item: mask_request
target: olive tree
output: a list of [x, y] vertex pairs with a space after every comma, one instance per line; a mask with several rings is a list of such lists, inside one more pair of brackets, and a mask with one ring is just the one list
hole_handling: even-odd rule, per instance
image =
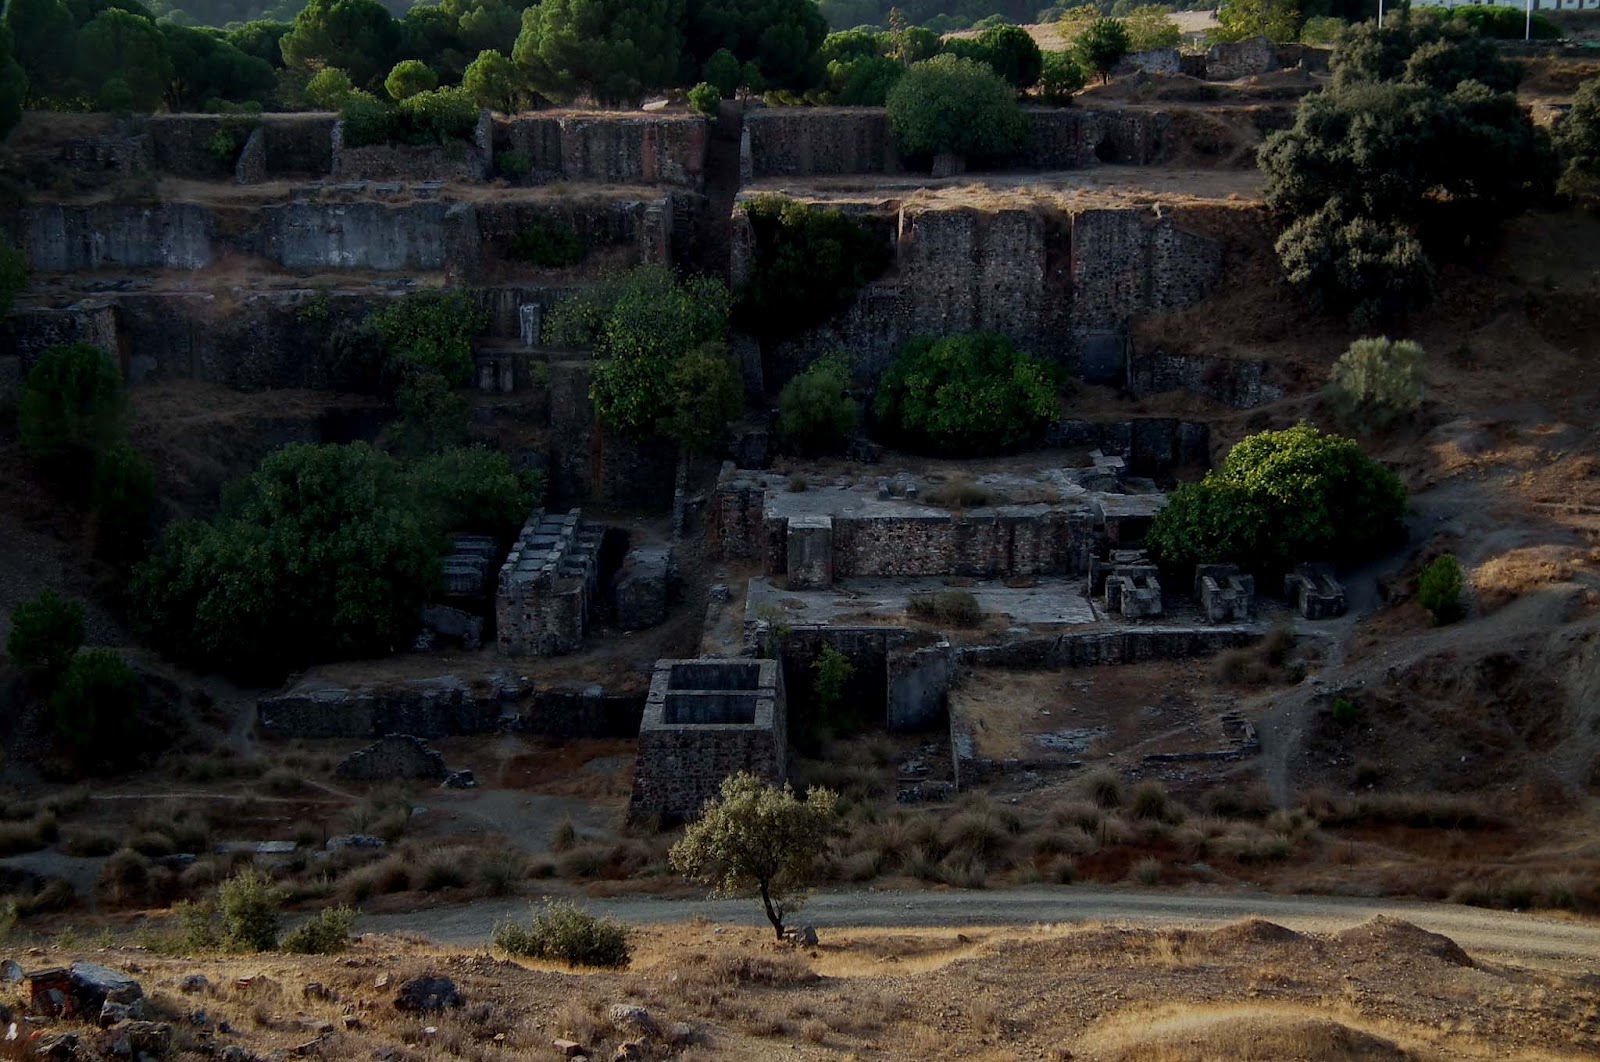
[[681, 873], [712, 888], [715, 896], [757, 895], [778, 940], [783, 939], [786, 918], [803, 904], [805, 889], [824, 850], [837, 812], [837, 795], [829, 790], [813, 787], [801, 801], [786, 782], [781, 789], [750, 773], [741, 772], [722, 781], [720, 799], [708, 802], [700, 819], [691, 824], [669, 853], [672, 866]]

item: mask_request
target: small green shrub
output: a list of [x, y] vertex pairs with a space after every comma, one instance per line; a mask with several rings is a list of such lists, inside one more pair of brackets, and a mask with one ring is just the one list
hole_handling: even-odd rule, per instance
[[809, 490], [809, 480], [803, 475], [796, 474], [789, 477], [787, 488], [790, 493], [801, 493]]
[[815, 676], [813, 684], [813, 697], [817, 715], [827, 725], [841, 706], [846, 685], [854, 674], [854, 667], [846, 655], [832, 645], [825, 645], [812, 665]]
[[706, 82], [700, 82], [688, 91], [687, 99], [691, 110], [704, 116], [713, 117], [717, 114], [722, 97], [722, 93], [714, 86]]
[[989, 491], [975, 483], [965, 474], [957, 474], [949, 480], [927, 492], [923, 497], [928, 504], [952, 509], [962, 510], [989, 506], [993, 499]]
[[346, 93], [340, 106], [344, 144], [352, 148], [386, 143], [395, 138], [397, 127], [396, 113], [390, 105], [369, 93], [359, 90], [353, 90]]
[[506, 540], [515, 535], [530, 511], [542, 501], [544, 489], [543, 474], [515, 472], [507, 455], [480, 447], [450, 449], [418, 461], [409, 472], [419, 507], [431, 515], [434, 525], [447, 532], [471, 532], [491, 534]]
[[1017, 103], [1015, 88], [986, 64], [948, 54], [913, 64], [887, 93], [886, 110], [890, 131], [900, 152], [908, 157], [925, 159], [944, 154], [980, 159], [1006, 158], [1024, 147], [1032, 133], [1029, 121]]
[[436, 89], [439, 81], [437, 73], [425, 63], [416, 59], [408, 59], [397, 63], [391, 70], [384, 82], [385, 89], [391, 98], [397, 101], [403, 101], [422, 93]]
[[850, 376], [848, 366], [840, 355], [831, 355], [814, 363], [786, 384], [779, 395], [779, 430], [784, 439], [799, 452], [817, 454], [841, 452], [856, 429], [860, 416], [860, 404], [850, 395]]
[[1059, 105], [1070, 103], [1073, 95], [1083, 88], [1086, 82], [1086, 76], [1075, 55], [1071, 51], [1045, 52], [1039, 83], [1039, 92], [1043, 101]]
[[29, 681], [51, 688], [68, 667], [83, 641], [85, 631], [83, 605], [63, 598], [53, 590], [46, 589], [32, 600], [20, 604], [11, 612], [11, 625], [6, 644], [7, 656]]
[[282, 898], [277, 888], [266, 875], [250, 867], [225, 881], [218, 887], [216, 905], [221, 924], [220, 940], [229, 950], [252, 952], [270, 951], [277, 947], [280, 927]]
[[1422, 372], [1423, 350], [1419, 344], [1409, 341], [1393, 341], [1384, 337], [1355, 340], [1335, 364], [1331, 372], [1330, 396], [1337, 410], [1345, 420], [1363, 429], [1383, 429], [1413, 414], [1421, 407], [1425, 389]]
[[1445, 553], [1436, 558], [1423, 569], [1419, 576], [1418, 593], [1419, 603], [1428, 610], [1437, 624], [1447, 624], [1461, 618], [1464, 613], [1462, 598], [1462, 571], [1458, 561], [1453, 554]]
[[627, 928], [612, 920], [599, 918], [582, 910], [571, 902], [547, 900], [541, 909], [536, 909], [530, 924], [504, 923], [495, 927], [492, 937], [494, 946], [513, 956], [560, 961], [575, 966], [606, 968], [624, 968], [632, 958]]
[[50, 699], [50, 708], [57, 733], [87, 762], [96, 766], [123, 763], [138, 743], [141, 710], [144, 700], [144, 685], [135, 671], [112, 649], [89, 649], [78, 652], [64, 671]]
[[135, 448], [125, 440], [113, 444], [96, 462], [91, 500], [94, 515], [96, 551], [104, 558], [124, 568], [145, 556], [151, 539], [156, 502], [156, 483], [153, 469]]
[[326, 67], [319, 71], [306, 83], [305, 94], [308, 102], [314, 107], [322, 110], [333, 111], [341, 111], [354, 90], [354, 86], [348, 74], [336, 67]]
[[1060, 380], [1055, 366], [1017, 350], [1010, 338], [992, 332], [974, 332], [935, 340], [924, 336], [912, 340], [903, 348], [881, 380], [873, 408], [880, 425], [902, 445], [922, 452], [980, 454], [1012, 451], [1038, 440], [1058, 413]]
[[495, 165], [501, 176], [513, 181], [518, 181], [528, 176], [533, 168], [533, 160], [528, 153], [519, 149], [513, 149], [495, 154]]
[[418, 92], [398, 102], [395, 109], [395, 137], [403, 143], [415, 145], [438, 144], [443, 145], [455, 141], [471, 141], [478, 122], [479, 108], [467, 94], [457, 87]]
[[350, 934], [354, 919], [354, 911], [346, 905], [334, 908], [325, 908], [315, 917], [301, 924], [284, 936], [280, 950], [298, 954], [334, 954], [346, 950], [350, 942]]
[[419, 291], [395, 300], [366, 318], [381, 338], [387, 353], [401, 372], [433, 371], [440, 374], [451, 388], [464, 386], [471, 381], [475, 365], [472, 340], [486, 325], [487, 317], [465, 290], [453, 289]]
[[1345, 726], [1353, 724], [1361, 718], [1361, 712], [1358, 706], [1348, 698], [1338, 697], [1333, 702], [1331, 708], [1331, 716], [1334, 722], [1340, 725]]
[[122, 437], [127, 398], [121, 372], [106, 351], [92, 344], [76, 343], [51, 347], [44, 351], [25, 377], [18, 403], [18, 427], [21, 444], [30, 457], [55, 476], [67, 477], [66, 492], [82, 497], [88, 491], [95, 457]]
[[968, 591], [956, 590], [948, 590], [929, 593], [914, 594], [910, 599], [908, 609], [911, 615], [926, 622], [943, 624], [960, 628], [972, 628], [982, 624], [983, 614], [975, 596]]
[[511, 258], [541, 268], [565, 268], [581, 263], [588, 253], [588, 245], [571, 227], [536, 218], [514, 237], [510, 249]]

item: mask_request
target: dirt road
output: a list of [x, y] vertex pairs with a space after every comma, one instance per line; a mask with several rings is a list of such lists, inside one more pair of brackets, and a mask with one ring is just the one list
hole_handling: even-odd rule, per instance
[[[818, 927], [958, 927], [1103, 922], [1151, 927], [1208, 927], [1256, 916], [1305, 932], [1333, 932], [1385, 913], [1450, 937], [1477, 958], [1580, 972], [1600, 971], [1600, 924], [1454, 905], [1342, 897], [1231, 895], [1066, 887], [984, 892], [903, 892], [873, 891], [816, 894], [797, 920]], [[489, 901], [399, 915], [364, 916], [357, 927], [366, 932], [407, 932], [450, 946], [483, 946], [497, 922], [525, 917], [529, 902], [518, 899]], [[587, 908], [635, 924], [685, 921], [699, 916], [720, 923], [760, 923], [756, 902], [623, 898], [588, 901]]]

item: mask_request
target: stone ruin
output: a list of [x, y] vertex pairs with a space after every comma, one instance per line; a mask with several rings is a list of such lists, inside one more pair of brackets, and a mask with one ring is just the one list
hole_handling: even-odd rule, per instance
[[1254, 576], [1240, 573], [1237, 565], [1229, 564], [1197, 565], [1194, 593], [1208, 621], [1212, 623], [1235, 622], [1248, 622], [1251, 618], [1255, 591]]
[[429, 748], [421, 738], [403, 734], [390, 734], [351, 754], [340, 761], [335, 770], [336, 777], [348, 781], [439, 780], [446, 776], [447, 770], [442, 754]]
[[781, 668], [776, 660], [725, 659], [665, 660], [656, 664], [639, 731], [637, 762], [629, 810], [630, 819], [658, 816], [667, 822], [692, 817], [719, 792], [723, 779], [741, 771], [751, 772], [777, 785], [785, 781], [787, 757], [787, 715]]
[[541, 508], [530, 516], [500, 571], [496, 601], [497, 637], [501, 651], [512, 656], [548, 656], [572, 653], [580, 647], [591, 622], [598, 585], [598, 559], [602, 530], [584, 524], [577, 508], [564, 515], [548, 514]]
[[1310, 621], [1339, 617], [1345, 613], [1347, 606], [1345, 590], [1330, 564], [1297, 564], [1294, 571], [1285, 577], [1285, 595], [1299, 614]]

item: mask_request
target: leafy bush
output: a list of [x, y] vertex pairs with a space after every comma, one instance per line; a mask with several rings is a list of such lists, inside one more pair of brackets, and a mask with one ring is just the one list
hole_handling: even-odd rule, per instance
[[612, 920], [600, 918], [584, 911], [571, 902], [547, 900], [541, 909], [536, 910], [530, 924], [504, 923], [496, 926], [492, 935], [493, 945], [509, 955], [564, 962], [573, 966], [608, 968], [625, 968], [632, 958], [627, 928]]
[[89, 490], [94, 458], [122, 436], [127, 397], [120, 371], [105, 350], [89, 344], [75, 343], [47, 348], [25, 377], [18, 404], [18, 429], [21, 443], [30, 457], [52, 474], [66, 478], [67, 491], [81, 495]]
[[506, 455], [478, 447], [447, 450], [418, 461], [409, 476], [420, 510], [429, 514], [432, 524], [444, 531], [488, 533], [507, 540], [516, 534], [532, 509], [543, 499], [543, 477], [535, 472], [523, 476], [514, 471]]
[[47, 588], [35, 598], [17, 605], [12, 612], [6, 646], [7, 656], [29, 681], [48, 687], [53, 686], [68, 667], [84, 639], [84, 610], [81, 604], [63, 598]]
[[145, 556], [152, 533], [156, 499], [156, 482], [152, 468], [129, 442], [121, 441], [112, 445], [96, 462], [91, 500], [94, 512], [96, 550], [103, 557], [118, 565], [130, 564]]
[[812, 691], [815, 710], [818, 717], [825, 722], [831, 719], [841, 704], [846, 685], [854, 673], [854, 667], [844, 653], [831, 645], [825, 645], [811, 666], [815, 674]]
[[216, 908], [221, 921], [221, 942], [228, 950], [247, 952], [269, 951], [277, 947], [280, 927], [282, 897], [270, 878], [250, 866], [219, 885], [217, 892]]
[[[693, 423], [687, 410], [674, 410], [671, 398], [687, 377], [675, 371], [679, 361], [709, 343], [720, 344], [726, 337], [730, 307], [727, 289], [714, 279], [695, 277], [680, 283], [667, 267], [642, 265], [626, 273], [613, 275], [586, 287], [554, 308], [546, 322], [546, 341], [556, 344], [592, 348], [597, 355], [590, 395], [607, 425], [643, 442], [662, 431], [663, 414], [670, 414], [683, 435], [707, 437], [725, 427], [722, 423]], [[727, 388], [721, 385], [695, 403], [694, 409], [712, 418], [723, 412]], [[713, 368], [711, 359], [703, 351], [690, 376]]]
[[581, 263], [588, 253], [588, 244], [568, 225], [563, 225], [536, 217], [514, 237], [510, 248], [511, 258], [541, 268], [565, 268]]
[[391, 98], [397, 101], [403, 101], [424, 92], [432, 91], [438, 87], [439, 79], [437, 73], [425, 63], [416, 59], [408, 59], [397, 63], [391, 70], [384, 82], [385, 89]]
[[143, 683], [116, 651], [108, 649], [87, 649], [77, 653], [63, 672], [49, 702], [56, 732], [73, 748], [80, 758], [94, 766], [111, 765], [122, 762], [130, 750], [140, 724], [139, 715], [144, 699]]
[[528, 175], [532, 171], [533, 165], [531, 156], [526, 152], [516, 149], [499, 152], [495, 155], [495, 165], [499, 173], [506, 178], [515, 181], [520, 180]]
[[1331, 398], [1344, 419], [1366, 428], [1383, 428], [1415, 413], [1420, 407], [1425, 390], [1422, 372], [1423, 349], [1412, 341], [1392, 341], [1385, 337], [1356, 340], [1336, 362], [1331, 373]]
[[439, 580], [440, 529], [413, 504], [400, 468], [393, 459], [362, 443], [345, 446], [290, 445], [268, 457], [257, 472], [230, 487], [224, 513], [215, 522], [174, 524], [152, 556], [135, 569], [131, 583], [136, 619], [148, 638], [177, 657], [236, 675], [270, 677], [314, 661], [388, 653], [411, 637], [419, 608]]
[[1592, 196], [1600, 191], [1600, 78], [1593, 78], [1582, 83], [1575, 92], [1571, 108], [1560, 120], [1555, 129], [1555, 143], [1563, 168], [1559, 189], [1563, 194], [1571, 196]]
[[1145, 543], [1162, 565], [1189, 572], [1196, 563], [1230, 561], [1266, 574], [1287, 571], [1294, 563], [1313, 559], [1352, 564], [1370, 560], [1403, 538], [1405, 490], [1396, 476], [1364, 455], [1355, 442], [1302, 424], [1287, 430], [1249, 436], [1234, 447], [1221, 466], [1200, 482], [1179, 487], [1153, 521]]
[[983, 30], [977, 38], [950, 38], [944, 42], [942, 49], [945, 53], [983, 63], [1018, 90], [1025, 90], [1038, 82], [1042, 67], [1042, 53], [1027, 31], [1015, 25], [997, 25]]
[[762, 195], [743, 205], [753, 238], [749, 278], [739, 291], [734, 316], [742, 327], [767, 343], [791, 336], [821, 324], [849, 306], [862, 286], [881, 275], [890, 263], [891, 251], [883, 235], [836, 209], [822, 208], [776, 195]]
[[285, 935], [281, 943], [281, 950], [291, 953], [324, 955], [342, 952], [349, 947], [351, 930], [354, 919], [354, 911], [346, 905], [334, 908], [325, 908], [315, 917], [306, 921]]
[[1073, 95], [1085, 86], [1086, 76], [1076, 57], [1071, 51], [1045, 52], [1039, 84], [1041, 98], [1046, 102], [1057, 104], [1069, 103]]
[[972, 628], [982, 625], [983, 615], [979, 603], [972, 593], [962, 590], [948, 590], [914, 594], [909, 600], [909, 611], [912, 616], [927, 622], [944, 624], [960, 628]]
[[851, 396], [849, 369], [841, 355], [831, 355], [814, 363], [784, 386], [778, 400], [780, 433], [790, 446], [807, 453], [834, 453], [842, 450], [855, 430], [860, 419], [860, 404]]
[[658, 420], [657, 429], [688, 453], [717, 453], [724, 442], [728, 423], [738, 415], [743, 403], [743, 385], [739, 369], [726, 345], [718, 340], [700, 344], [678, 357], [669, 369], [666, 381], [667, 413]]
[[1100, 74], [1103, 82], [1109, 80], [1110, 71], [1130, 51], [1131, 45], [1128, 30], [1121, 21], [1110, 18], [1100, 18], [1089, 24], [1074, 41], [1074, 50], [1083, 69]]
[[1336, 43], [1347, 26], [1345, 19], [1329, 16], [1314, 16], [1306, 20], [1300, 31], [1299, 38], [1300, 43], [1321, 46], [1330, 46]]
[[369, 93], [354, 89], [346, 94], [340, 109], [343, 126], [343, 144], [352, 148], [386, 143], [395, 138], [397, 131], [396, 113], [391, 106]]
[[[1522, 40], [1529, 29], [1525, 8], [1498, 4], [1445, 9], [1441, 14], [1448, 21], [1466, 25], [1485, 37], [1503, 40]], [[1532, 38], [1540, 40], [1560, 39], [1564, 33], [1559, 25], [1535, 10], [1531, 24]]]
[[348, 75], [342, 70], [332, 66], [324, 68], [311, 77], [306, 85], [305, 92], [307, 100], [312, 106], [321, 110], [342, 111], [355, 88]]
[[978, 159], [1000, 159], [1019, 151], [1027, 142], [1032, 130], [1026, 116], [1018, 106], [1012, 86], [983, 63], [946, 54], [913, 65], [888, 93], [886, 107], [890, 130], [899, 152], [913, 159], [927, 159], [944, 153]]
[[458, 289], [417, 291], [394, 301], [366, 318], [382, 339], [388, 355], [405, 373], [432, 372], [439, 374], [450, 387], [462, 387], [471, 381], [475, 367], [473, 339], [484, 328], [487, 318], [465, 291]]
[[894, 59], [878, 55], [867, 55], [830, 61], [827, 67], [828, 102], [841, 106], [884, 106], [890, 92], [904, 74], [907, 67]]
[[395, 135], [401, 142], [415, 145], [446, 144], [453, 140], [472, 140], [479, 118], [479, 108], [467, 94], [458, 87], [417, 92], [399, 101], [395, 109], [396, 117]]
[[1058, 413], [1059, 375], [1053, 365], [1016, 350], [1012, 340], [998, 333], [977, 332], [934, 340], [923, 336], [912, 340], [901, 351], [882, 378], [873, 409], [881, 425], [902, 444], [923, 451], [966, 454], [1006, 452], [1036, 441]]
[[1404, 227], [1360, 217], [1345, 221], [1332, 209], [1324, 209], [1293, 222], [1274, 244], [1288, 281], [1302, 292], [1313, 307], [1328, 312], [1347, 312], [1357, 328], [1367, 328], [1404, 318], [1407, 312], [1428, 303], [1435, 287], [1435, 271], [1420, 242]]
[[1461, 598], [1463, 578], [1460, 564], [1453, 554], [1445, 553], [1440, 555], [1427, 565], [1419, 575], [1418, 590], [1418, 602], [1428, 610], [1437, 624], [1449, 624], [1465, 615]]
[[230, 168], [234, 166], [244, 145], [252, 132], [253, 125], [239, 122], [230, 119], [207, 141], [206, 149], [219, 163]]
[[687, 96], [688, 104], [693, 112], [710, 117], [716, 116], [723, 95], [717, 87], [707, 82], [700, 82], [689, 90]]
[[1359, 707], [1350, 700], [1343, 697], [1338, 697], [1333, 701], [1330, 714], [1334, 722], [1343, 725], [1349, 725], [1359, 721], [1361, 714]]
[[1128, 50], [1133, 53], [1176, 48], [1182, 40], [1182, 32], [1171, 16], [1171, 8], [1157, 4], [1145, 4], [1136, 7], [1119, 18], [1128, 34]]

